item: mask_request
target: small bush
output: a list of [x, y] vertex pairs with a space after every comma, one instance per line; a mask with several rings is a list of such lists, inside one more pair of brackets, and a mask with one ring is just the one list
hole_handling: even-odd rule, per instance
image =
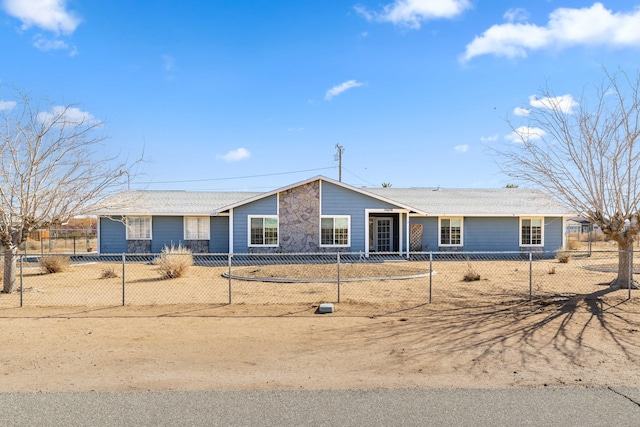
[[581, 243], [577, 240], [568, 240], [567, 245], [569, 250], [579, 250], [581, 247]]
[[164, 247], [160, 255], [153, 260], [154, 265], [156, 265], [162, 279], [169, 279], [182, 277], [193, 263], [193, 256], [191, 250], [180, 245], [176, 247], [173, 246], [169, 247]]
[[568, 263], [571, 259], [571, 255], [569, 252], [563, 251], [559, 251], [556, 256], [557, 260], [561, 263]]
[[114, 266], [107, 266], [102, 269], [100, 278], [104, 279], [120, 277], [116, 271]]
[[463, 280], [468, 282], [475, 281], [479, 281], [480, 279], [480, 275], [473, 267], [470, 262], [467, 262], [467, 271], [463, 277]]
[[43, 269], [45, 273], [58, 273], [67, 270], [70, 265], [70, 257], [62, 255], [47, 255], [49, 256], [44, 256], [39, 259], [39, 266]]

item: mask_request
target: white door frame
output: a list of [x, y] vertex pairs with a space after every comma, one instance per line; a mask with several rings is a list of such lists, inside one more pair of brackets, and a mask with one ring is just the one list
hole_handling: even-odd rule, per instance
[[365, 255], [368, 256], [371, 250], [369, 242], [369, 221], [371, 213], [379, 213], [398, 214], [399, 220], [399, 250], [400, 254], [404, 253], [409, 254], [409, 248], [405, 241], [409, 242], [409, 239], [404, 239], [404, 234], [402, 231], [402, 226], [403, 218], [406, 222], [406, 227], [407, 231], [409, 227], [409, 210], [405, 209], [365, 209], [364, 223], [365, 227], [365, 237], [364, 241], [365, 245]]

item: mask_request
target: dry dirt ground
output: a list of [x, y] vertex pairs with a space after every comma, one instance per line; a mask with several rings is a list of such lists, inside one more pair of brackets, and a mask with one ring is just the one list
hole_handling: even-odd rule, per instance
[[400, 313], [372, 317], [350, 314], [358, 309], [341, 302], [332, 314], [315, 314], [315, 307], [307, 305], [251, 305], [123, 307], [103, 308], [10, 308], [1, 310], [0, 392], [19, 391], [61, 391], [325, 389], [431, 387], [586, 386], [640, 386], [640, 297], [627, 300], [617, 292], [591, 297], [559, 298], [542, 301], [468, 305], [442, 304], [423, 305]]
[[[462, 281], [468, 263], [434, 263], [433, 303], [426, 302], [428, 278], [344, 283], [342, 299], [332, 314], [316, 314], [317, 303], [335, 300], [335, 284], [275, 284], [239, 281], [234, 285], [234, 304], [226, 304], [228, 280], [221, 277], [222, 269], [194, 266], [184, 278], [161, 282], [151, 265], [127, 265], [127, 306], [119, 307], [122, 277], [99, 279], [105, 264], [79, 265], [62, 274], [43, 275], [33, 270], [25, 271], [25, 307], [17, 308], [18, 294], [0, 296], [0, 391], [60, 391], [325, 389], [424, 387], [592, 386], [640, 386], [640, 291], [613, 290], [606, 285], [616, 274], [583, 269], [586, 264], [607, 267], [613, 260], [603, 256], [561, 264], [554, 260], [537, 261], [530, 271], [528, 262], [472, 261], [482, 280], [470, 283]], [[395, 271], [424, 270], [424, 263], [403, 263]], [[534, 300], [526, 299], [530, 274], [534, 276]]]

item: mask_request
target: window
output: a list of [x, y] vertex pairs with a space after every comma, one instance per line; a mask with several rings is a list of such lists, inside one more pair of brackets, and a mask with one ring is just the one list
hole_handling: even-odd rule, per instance
[[350, 220], [350, 216], [337, 216], [333, 217], [321, 217], [321, 229], [320, 244], [324, 246], [349, 246], [350, 242], [349, 238]]
[[543, 246], [542, 234], [543, 235], [543, 218], [521, 218], [521, 245], [532, 245]]
[[251, 217], [250, 215], [249, 220], [250, 224], [249, 231], [250, 236], [249, 237], [250, 246], [278, 246], [278, 216]]
[[440, 218], [440, 246], [462, 246], [462, 218]]
[[184, 217], [184, 240], [210, 240], [210, 217]]
[[152, 235], [151, 232], [151, 217], [126, 217], [126, 238], [129, 240], [151, 240]]

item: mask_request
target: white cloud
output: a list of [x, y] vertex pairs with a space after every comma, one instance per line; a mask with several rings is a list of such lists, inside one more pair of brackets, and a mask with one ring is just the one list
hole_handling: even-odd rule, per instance
[[76, 16], [73, 12], [66, 10], [66, 0], [2, 0], [2, 8], [10, 15], [18, 19], [22, 22], [22, 28], [27, 29], [32, 26], [36, 26], [42, 29], [56, 33], [72, 34], [80, 23], [80, 18]]
[[237, 148], [239, 149], [229, 151], [229, 152], [222, 156], [217, 156], [217, 158], [220, 158], [228, 162], [233, 162], [242, 160], [246, 158], [250, 157], [250, 152], [244, 148]]
[[100, 123], [91, 113], [82, 111], [75, 107], [54, 106], [51, 112], [42, 112], [38, 113], [38, 120], [44, 124], [49, 125], [53, 123], [57, 126], [63, 126], [67, 125], [74, 126], [83, 124], [88, 125], [95, 125]]
[[364, 83], [358, 82], [355, 80], [350, 80], [335, 86], [327, 91], [324, 100], [330, 100], [334, 97], [339, 95], [348, 90], [355, 87], [359, 87], [364, 85]]
[[505, 136], [505, 139], [515, 142], [528, 142], [538, 140], [542, 138], [546, 133], [544, 130], [536, 127], [521, 126], [516, 129], [510, 134]]
[[594, 3], [591, 7], [578, 9], [573, 8], [558, 8], [550, 14], [546, 27], [528, 23], [515, 23], [511, 22], [492, 26], [466, 46], [466, 50], [460, 59], [466, 62], [477, 56], [489, 54], [511, 58], [518, 57], [526, 57], [528, 52], [545, 48], [562, 49], [578, 45], [593, 46], [626, 47], [640, 47], [640, 8], [636, 8], [630, 12], [622, 12], [614, 13], [606, 8], [600, 3]]
[[454, 150], [461, 153], [464, 153], [468, 151], [469, 146], [465, 144], [466, 145], [458, 145], [454, 147]]
[[557, 110], [564, 113], [568, 114], [572, 114], [574, 109], [579, 105], [577, 101], [569, 94], [559, 96], [550, 98], [538, 98], [534, 95], [530, 97], [530, 105], [535, 108], [541, 108], [553, 110]]
[[515, 109], [514, 107], [514, 114], [517, 116], [527, 116], [529, 115], [531, 111], [528, 109], [520, 107], [516, 107]]
[[499, 135], [497, 134], [495, 135], [494, 135], [486, 137], [482, 137], [480, 138], [481, 142], [493, 142], [498, 140], [499, 139]]
[[0, 111], [3, 110], [10, 110], [16, 106], [18, 104], [14, 101], [4, 101], [0, 100]]
[[416, 29], [420, 28], [422, 22], [429, 20], [445, 18], [453, 18], [472, 6], [468, 0], [395, 0], [394, 2], [386, 5], [381, 12], [370, 11], [362, 6], [356, 6], [355, 10], [367, 19], [371, 21], [390, 22], [394, 24]]

